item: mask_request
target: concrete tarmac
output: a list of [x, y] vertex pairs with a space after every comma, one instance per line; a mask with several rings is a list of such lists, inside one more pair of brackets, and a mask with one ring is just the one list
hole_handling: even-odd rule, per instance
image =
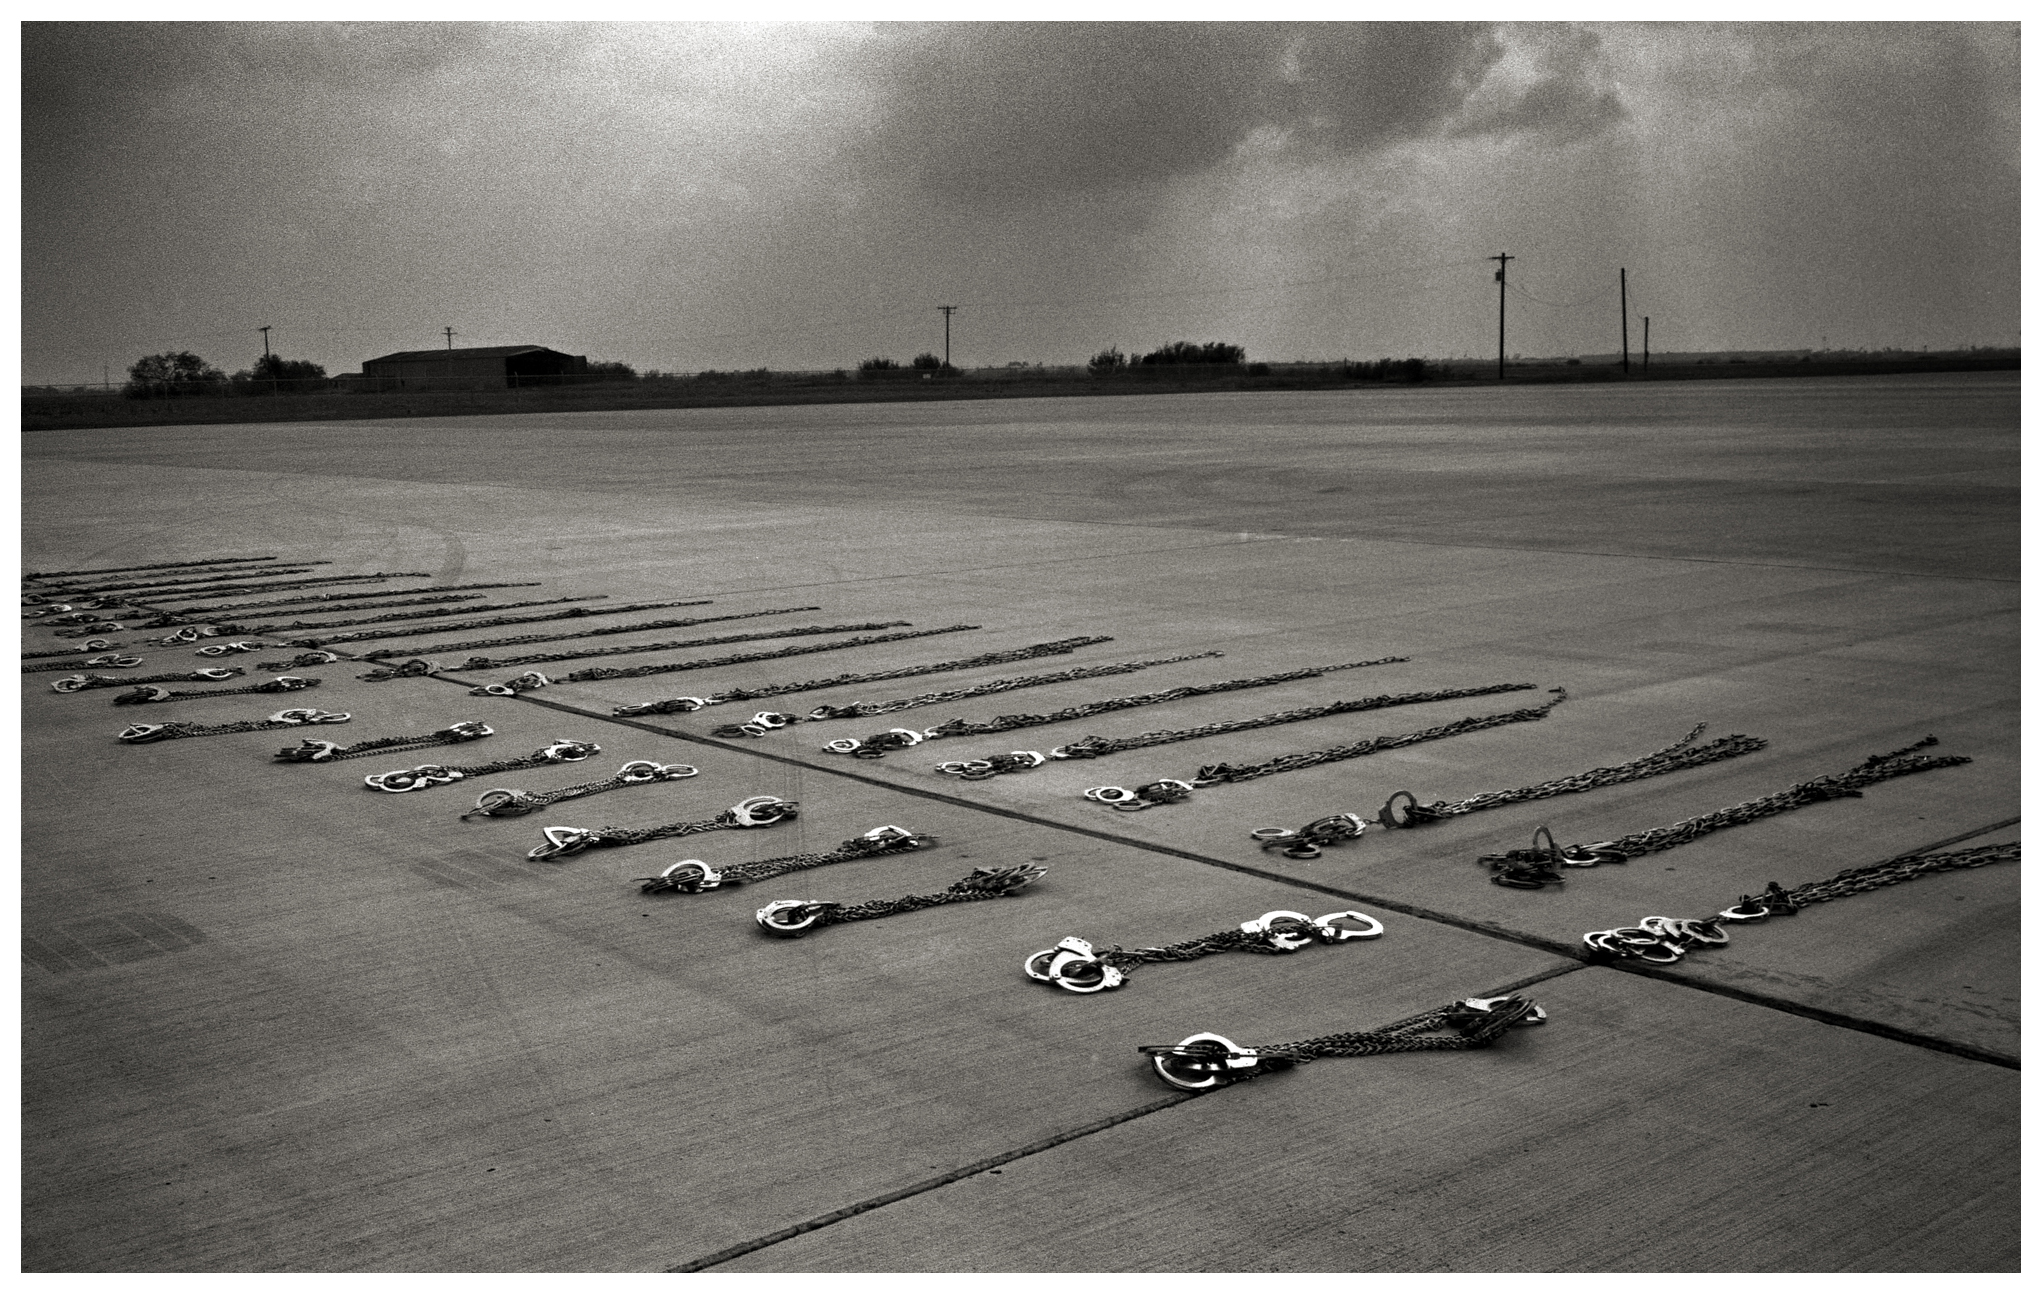
[[[473, 650], [497, 658], [866, 621], [975, 627], [925, 638], [477, 698], [527, 665], [370, 684], [358, 660], [315, 667], [317, 690], [113, 708], [114, 689], [55, 695], [51, 673], [24, 674], [23, 1267], [29, 1271], [2015, 1271], [2019, 865], [1941, 874], [1746, 928], [1666, 969], [1590, 964], [1580, 934], [1657, 914], [1703, 916], [1773, 881], [1790, 886], [1915, 850], [2018, 839], [2016, 374], [1521, 389], [1177, 396], [89, 431], [26, 436], [24, 566], [35, 571], [258, 554], [331, 559], [331, 572], [425, 571], [434, 583], [541, 580], [491, 599], [609, 594], [611, 603], [709, 598], [713, 605], [338, 645], [462, 663], [470, 640], [799, 607], [755, 619]], [[1457, 998], [1523, 989], [1552, 1019], [1485, 1050], [1331, 1059], [1194, 1097], [1162, 1085], [1134, 1048], [1211, 1029], [1253, 1046], [1370, 1028]], [[1526, 846], [1542, 824], [1564, 844], [1613, 838], [1768, 795], [1935, 735], [1928, 753], [1970, 757], [1527, 892], [1492, 886], [1478, 856]], [[1737, 760], [1362, 837], [1303, 861], [1256, 848], [1250, 829], [1531, 785], [1667, 747], [1697, 723], [1767, 743]], [[1135, 948], [1218, 932], [1274, 909], [1378, 917], [1378, 940], [1141, 967], [1114, 993], [1072, 996], [1022, 976], [1023, 957], [1068, 935]], [[493, 738], [323, 766], [272, 762], [296, 731], [120, 745], [125, 723], [254, 719], [288, 704], [351, 712], [315, 735], [344, 744], [484, 720]], [[969, 783], [935, 772], [935, 762], [1230, 721], [1341, 700], [1505, 684], [1533, 687], [1206, 736]], [[1184, 803], [1119, 814], [1079, 794], [1421, 729], [1543, 702], [1567, 689], [1548, 716], [1198, 792]], [[823, 742], [1395, 655], [1410, 659], [848, 759]], [[939, 891], [975, 868], [1036, 862], [1049, 872], [1023, 893], [772, 940], [750, 918], [769, 899], [874, 900]], [[632, 881], [688, 856], [720, 866], [824, 850], [883, 823], [936, 835], [937, 846], [698, 895], [642, 896]], [[1023, 675], [1199, 653], [1220, 655], [746, 738], [710, 734], [757, 711], [888, 700]], [[792, 822], [529, 861], [542, 827], [695, 822], [757, 794], [799, 801]], [[1112, 639], [1064, 654], [621, 721], [616, 706], [930, 664], [1086, 634]], [[699, 777], [566, 802], [523, 819], [460, 821], [484, 786], [549, 789], [606, 777], [631, 758], [698, 765]], [[564, 737], [601, 744], [591, 760], [383, 796], [361, 776], [419, 764], [501, 762]], [[629, 667], [830, 643], [829, 634], [573, 659], [535, 668]], [[209, 665], [185, 648], [144, 648], [143, 674]], [[25, 652], [65, 644], [31, 627]]]

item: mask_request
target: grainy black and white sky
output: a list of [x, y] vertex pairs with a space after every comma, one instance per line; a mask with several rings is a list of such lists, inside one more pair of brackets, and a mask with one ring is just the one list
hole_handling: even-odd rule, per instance
[[1651, 316], [1655, 351], [2019, 343], [2019, 33], [2015, 23], [1751, 24], [381, 24], [28, 23], [22, 30], [22, 379], [28, 382], [94, 380], [156, 350], [189, 349], [232, 371], [261, 355], [260, 324], [282, 354], [353, 372], [367, 356], [436, 345], [534, 343], [647, 368], [831, 368], [942, 347], [941, 303], [957, 304], [951, 354], [960, 364], [1074, 363], [1109, 345], [1143, 351], [1177, 339], [1234, 341], [1265, 360], [1495, 353], [1494, 253], [1511, 253], [1511, 351], [1531, 356], [1615, 352], [1618, 267], [1629, 270], [1632, 316]]

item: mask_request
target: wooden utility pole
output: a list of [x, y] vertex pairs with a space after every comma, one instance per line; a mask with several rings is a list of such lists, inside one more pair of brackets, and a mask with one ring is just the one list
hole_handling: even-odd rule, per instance
[[1505, 296], [1507, 263], [1511, 259], [1517, 259], [1505, 254], [1488, 258], [1499, 262], [1499, 269], [1494, 276], [1499, 286], [1498, 372], [1499, 381], [1504, 379], [1505, 357]]
[[270, 356], [270, 351], [268, 334], [273, 326], [260, 326], [258, 331], [263, 334], [265, 360]]
[[940, 305], [936, 308], [943, 313], [945, 322], [944, 327], [944, 365], [946, 371], [950, 368], [950, 322], [952, 314], [960, 308], [955, 305]]
[[1622, 369], [1625, 373], [1629, 373], [1628, 322], [1628, 316], [1626, 282], [1626, 270], [1621, 266], [1620, 271], [1621, 354]]
[[447, 339], [447, 349], [451, 351], [453, 349], [452, 344], [452, 339], [456, 332], [449, 326], [443, 329]]
[[1642, 364], [1642, 371], [1648, 369], [1650, 365], [1650, 317], [1643, 317], [1644, 330]]

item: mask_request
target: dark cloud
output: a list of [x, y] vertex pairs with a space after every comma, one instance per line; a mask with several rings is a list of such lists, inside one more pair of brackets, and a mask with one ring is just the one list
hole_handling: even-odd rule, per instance
[[[885, 26], [865, 70], [880, 106], [874, 122], [848, 146], [851, 173], [970, 205], [1032, 200], [1045, 194], [1149, 187], [1216, 166], [1259, 129], [1276, 130], [1295, 149], [1316, 155], [1361, 152], [1440, 132], [1457, 117], [1505, 51], [1493, 27], [1480, 24], [1363, 24], [1064, 23]], [[1590, 97], [1563, 58], [1523, 100], [1482, 127], [1486, 133], [1553, 130], [1563, 120], [1574, 133], [1611, 116], [1615, 101]]]
[[1535, 77], [1524, 88], [1500, 94], [1492, 102], [1470, 105], [1471, 111], [1452, 131], [1458, 136], [1534, 137], [1549, 143], [1569, 143], [1595, 136], [1626, 117], [1625, 107], [1614, 92], [1602, 83], [1602, 39], [1594, 32], [1584, 28], [1543, 29], [1534, 63]]

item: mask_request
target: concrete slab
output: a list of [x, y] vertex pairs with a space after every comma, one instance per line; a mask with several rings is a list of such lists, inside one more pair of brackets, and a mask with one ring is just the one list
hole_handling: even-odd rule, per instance
[[[1526, 990], [1552, 1014], [1549, 1026], [1514, 1032], [1488, 1051], [1332, 1059], [1232, 1086], [729, 1261], [732, 1271], [917, 1271], [1776, 1272], [2009, 1271], [2017, 1267], [2014, 1176], [2001, 1149], [2011, 1137], [2012, 1073], [1605, 970], [1583, 970]], [[1210, 1028], [1246, 1044], [1288, 1041], [1353, 1021], [1331, 1010], [1273, 1032], [1269, 1015], [1208, 1010], [1182, 1018], [1180, 1034]], [[1122, 1064], [1138, 1069], [1137, 1041], [1130, 1036]]]
[[[1463, 392], [1099, 400], [94, 432], [27, 437], [25, 565], [33, 570], [257, 552], [333, 557], [337, 570], [427, 570], [440, 582], [542, 579], [534, 595], [716, 599], [671, 616], [810, 606], [699, 633], [884, 618], [982, 627], [942, 637], [479, 700], [463, 690], [516, 670], [367, 685], [347, 663], [287, 702], [354, 711], [338, 742], [487, 719], [491, 740], [321, 768], [268, 762], [295, 734], [248, 734], [128, 749], [111, 738], [129, 720], [250, 718], [285, 703], [260, 696], [113, 710], [107, 692], [61, 697], [24, 675], [25, 1265], [41, 1269], [640, 1269], [683, 1263], [905, 1193], [860, 1227], [965, 1191], [976, 1165], [1046, 1141], [1078, 1151], [1190, 1112], [1163, 1109], [1127, 1047], [1230, 1013], [1283, 1038], [1380, 1022], [1436, 1001], [1568, 967], [1581, 930], [1717, 906], [1771, 879], [1790, 885], [2016, 818], [2015, 381], [1995, 376], [1522, 393], [1502, 408]], [[1722, 1040], [1721, 1109], [1804, 1071], [1877, 1096], [1876, 1191], [1858, 1234], [1821, 1189], [1755, 1204], [1759, 1137], [1678, 1162], [1752, 1260], [1722, 1265], [1685, 1238], [1652, 1267], [1965, 1267], [2007, 1263], [2013, 1226], [1990, 1206], [1926, 1230], [1899, 1221], [1907, 1199], [1967, 1200], [1913, 1158], [1941, 1137], [1990, 1185], [2013, 1172], [2010, 1069], [2017, 1042], [2015, 867], [1927, 879], [1748, 931], [1654, 980], [1604, 970], [1564, 976], [1599, 1035], [1541, 1035], [1549, 1081], [1590, 1074], [1601, 1106], [1528, 1087], [1518, 1119], [1482, 1126], [1439, 1075], [1409, 1120], [1458, 1122], [1467, 1162], [1545, 1164], [1556, 1140], [1635, 1149], [1646, 1117], [1697, 1104], [1693, 1026]], [[359, 776], [417, 763], [505, 759], [560, 736], [602, 742], [590, 764], [489, 778], [533, 790], [604, 776], [631, 757], [699, 764], [701, 778], [563, 804], [545, 822], [644, 825], [706, 815], [753, 793], [801, 800], [795, 823], [529, 864], [537, 822], [457, 822], [479, 786], [382, 797]], [[1476, 855], [1523, 844], [1541, 821], [1570, 841], [1647, 828], [1835, 771], [1930, 733], [1973, 764], [1899, 780], [1531, 894], [1488, 886]], [[1362, 840], [1303, 862], [1256, 851], [1247, 829], [1375, 806], [1400, 786], [1430, 800], [1531, 783], [1659, 748], [1699, 721], [1768, 738], [1766, 751], [1722, 765]], [[1069, 933], [1127, 945], [1187, 939], [1279, 907], [1319, 912], [1356, 903], [1391, 927], [1371, 945], [1148, 969], [1116, 995], [1070, 1000], [1019, 976], [1020, 957]], [[748, 1253], [743, 1265], [1019, 1266], [1248, 1267], [1169, 1248], [1215, 1204], [1177, 1195], [1112, 1245], [1072, 1227], [1033, 1250], [822, 1241], [850, 1222]], [[935, 760], [1228, 719], [1334, 699], [1510, 680], [1541, 690], [1261, 729], [966, 785], [934, 773]], [[1500, 711], [1558, 685], [1572, 695], [1550, 718], [1214, 790], [1148, 814], [1112, 814], [1077, 792]], [[1411, 661], [844, 762], [822, 741], [1395, 653]], [[1053, 870], [1031, 893], [774, 943], [750, 930], [750, 910], [779, 896], [864, 900], [940, 888], [976, 865], [1036, 859]], [[721, 894], [643, 902], [629, 881], [683, 856], [728, 863], [819, 849], [885, 821], [939, 834], [941, 848]], [[1225, 656], [728, 742], [702, 735], [753, 710], [883, 699], [1069, 666], [1211, 651]], [[1114, 639], [1067, 656], [804, 693], [626, 725], [607, 716], [618, 703], [919, 664], [1086, 633]], [[1625, 1230], [1583, 1201], [1594, 1235], [1482, 1216], [1466, 1267], [1639, 1267]], [[1259, 1238], [1308, 1237], [1299, 1267], [1455, 1267], [1460, 1252], [1330, 1239], [1314, 1208], [1282, 1197], [1253, 1217]], [[1248, 1098], [1362, 1066], [1498, 1065], [1496, 1054], [1327, 1063], [1193, 1104], [1232, 1115], [1219, 1143], [1268, 1136]], [[1468, 1193], [1451, 1167], [1402, 1190], [1410, 1232], [1442, 1236]], [[1761, 1123], [1773, 1144], [1833, 1173], [1846, 1144], [1819, 1129]], [[549, 672], [777, 647], [766, 642], [566, 661]], [[1122, 1201], [1147, 1199], [1154, 1174], [1140, 1155], [1099, 1169]], [[1352, 1120], [1324, 1128], [1335, 1161], [1375, 1154]], [[697, 632], [664, 629], [500, 651], [661, 642]], [[1959, 1099], [1926, 1115], [1903, 1099], [1954, 1077]], [[198, 664], [188, 650], [149, 652], [148, 672]], [[108, 1201], [139, 1226], [97, 1228]]]

